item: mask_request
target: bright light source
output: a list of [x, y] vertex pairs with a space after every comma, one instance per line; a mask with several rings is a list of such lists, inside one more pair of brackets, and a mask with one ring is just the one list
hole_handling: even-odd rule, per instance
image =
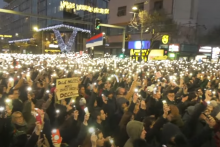
[[34, 26], [36, 27], [33, 27], [34, 32], [35, 31], [38, 31], [39, 30], [38, 27]]
[[16, 33], [15, 36], [18, 36], [18, 33]]
[[138, 9], [135, 5], [134, 7], [133, 5], [132, 10], [138, 10]]
[[105, 32], [102, 32], [103, 35], [105, 35]]
[[95, 130], [92, 126], [90, 129], [89, 127], [89, 133], [91, 133], [95, 132]]

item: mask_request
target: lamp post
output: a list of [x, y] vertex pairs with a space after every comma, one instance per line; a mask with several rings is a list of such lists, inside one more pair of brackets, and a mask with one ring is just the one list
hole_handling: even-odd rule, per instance
[[[141, 27], [140, 38], [141, 42], [140, 55], [140, 61], [142, 61], [142, 48], [143, 44], [142, 46], [143, 34], [143, 30], [144, 32], [143, 27], [141, 23]], [[139, 10], [137, 6], [133, 6], [132, 9], [133, 13], [136, 14], [140, 13], [139, 12]], [[136, 15], [134, 15], [134, 16], [135, 16]]]
[[[43, 35], [43, 30], [41, 33], [41, 40], [42, 38], [41, 45], [41, 51], [43, 55], [44, 52], [44, 48]], [[36, 26], [34, 26], [33, 29], [35, 32], [39, 32], [39, 28]]]

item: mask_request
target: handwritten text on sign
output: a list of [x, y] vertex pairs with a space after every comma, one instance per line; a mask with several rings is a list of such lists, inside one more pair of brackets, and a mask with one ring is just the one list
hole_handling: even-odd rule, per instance
[[57, 79], [56, 83], [57, 95], [58, 100], [64, 99], [67, 98], [71, 98], [77, 95], [78, 93], [78, 78], [76, 77], [72, 78], [58, 79]]

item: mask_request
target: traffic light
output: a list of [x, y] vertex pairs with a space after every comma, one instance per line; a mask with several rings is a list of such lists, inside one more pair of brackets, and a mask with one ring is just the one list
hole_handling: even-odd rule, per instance
[[101, 22], [99, 18], [96, 18], [95, 21], [95, 29], [98, 30], [100, 29], [100, 26], [99, 26]]

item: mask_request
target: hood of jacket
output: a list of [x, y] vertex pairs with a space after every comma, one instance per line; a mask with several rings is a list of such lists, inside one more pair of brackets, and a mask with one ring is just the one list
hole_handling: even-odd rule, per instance
[[127, 124], [126, 129], [127, 133], [130, 139], [133, 141], [136, 139], [140, 138], [141, 134], [143, 130], [143, 123], [138, 121], [131, 121]]
[[127, 133], [129, 137], [129, 138], [125, 144], [124, 147], [134, 147], [134, 141], [140, 138], [141, 134], [143, 130], [143, 123], [138, 121], [131, 121], [127, 124], [126, 129]]

